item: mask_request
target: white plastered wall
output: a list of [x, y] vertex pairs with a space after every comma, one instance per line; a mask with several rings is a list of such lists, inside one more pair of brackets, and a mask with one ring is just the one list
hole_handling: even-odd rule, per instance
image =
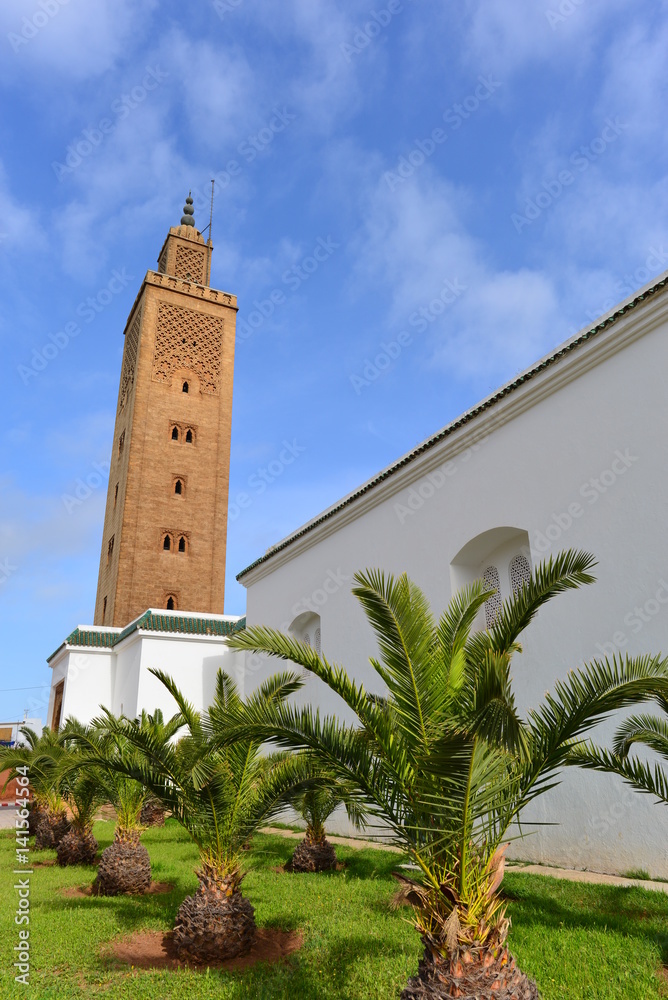
[[[597, 557], [596, 585], [555, 597], [523, 635], [523, 653], [514, 660], [514, 683], [521, 711], [536, 705], [569, 669], [604, 653], [668, 652], [668, 548], [665, 530], [668, 490], [668, 405], [664, 381], [668, 365], [668, 328], [660, 298], [617, 322], [628, 331], [626, 346], [575, 377], [563, 377], [559, 368], [533, 380], [533, 404], [504, 424], [495, 418], [495, 408], [479, 419], [480, 442], [453, 454], [448, 438], [411, 463], [395, 495], [375, 487], [380, 502], [371, 507], [368, 496], [248, 574], [248, 623], [282, 627], [309, 606], [321, 616], [323, 654], [342, 664], [372, 692], [382, 687], [367, 661], [376, 651], [374, 637], [350, 591], [353, 571], [370, 566], [409, 574], [422, 588], [438, 613], [452, 596], [451, 562], [468, 542], [490, 529], [511, 526], [528, 533], [532, 565], [564, 548], [586, 549]], [[559, 787], [533, 805], [523, 819], [560, 825], [543, 827], [513, 848], [513, 853], [532, 860], [614, 872], [640, 867], [668, 878], [668, 812], [647, 796], [631, 793], [618, 778], [570, 770]], [[311, 679], [304, 696], [323, 711], [348, 715], [319, 680]], [[595, 732], [600, 742], [608, 740], [615, 726], [611, 720]], [[278, 661], [256, 670], [252, 684], [279, 667]], [[509, 399], [520, 410], [523, 388]], [[633, 325], [644, 325], [644, 335], [634, 340]], [[602, 356], [606, 337], [594, 346]], [[325, 589], [324, 580], [339, 582]]]

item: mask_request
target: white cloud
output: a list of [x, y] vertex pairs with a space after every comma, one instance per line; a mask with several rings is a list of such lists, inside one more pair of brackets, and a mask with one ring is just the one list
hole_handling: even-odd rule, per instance
[[28, 4], [23, 0], [3, 0], [0, 10], [0, 34], [4, 52], [1, 62], [0, 76], [14, 80], [24, 70], [32, 75], [55, 73], [77, 81], [101, 76], [114, 66], [118, 59], [125, 56], [136, 40], [141, 37], [146, 22], [159, 5], [157, 0], [144, 0], [140, 6], [129, 0], [44, 0]]
[[[524, 267], [514, 271], [496, 271], [485, 247], [467, 230], [466, 217], [471, 208], [469, 192], [435, 177], [427, 167], [420, 174], [392, 193], [382, 178], [368, 204], [364, 226], [352, 248], [357, 257], [356, 271], [360, 287], [386, 288], [391, 303], [386, 320], [391, 329], [407, 328], [413, 331], [417, 342], [423, 341], [422, 363], [442, 368], [455, 378], [505, 377], [539, 357], [553, 337], [558, 305], [553, 283], [541, 272]], [[438, 302], [445, 285], [445, 308]]]
[[46, 246], [46, 236], [39, 219], [39, 212], [37, 208], [23, 204], [16, 196], [13, 189], [13, 180], [9, 178], [3, 164], [0, 159], [0, 203], [3, 207], [0, 223], [0, 257], [12, 258], [22, 253], [43, 250]]
[[[475, 0], [466, 0], [464, 43], [461, 50], [463, 60], [509, 74], [523, 70], [529, 63], [542, 62], [576, 64], [579, 74], [594, 57], [594, 50], [607, 21], [619, 11], [628, 12], [628, 3], [624, 0], [571, 0], [569, 8], [560, 0]], [[572, 9], [572, 13], [560, 14], [562, 6], [565, 10]]]

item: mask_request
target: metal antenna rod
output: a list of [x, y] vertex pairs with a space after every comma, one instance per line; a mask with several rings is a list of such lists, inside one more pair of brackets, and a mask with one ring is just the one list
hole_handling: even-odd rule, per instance
[[209, 232], [207, 241], [209, 250], [208, 257], [208, 273], [207, 284], [210, 285], [211, 277], [212, 249], [212, 240], [211, 236], [212, 232], [213, 205], [215, 180], [211, 179], [211, 186], [210, 221], [208, 227]]

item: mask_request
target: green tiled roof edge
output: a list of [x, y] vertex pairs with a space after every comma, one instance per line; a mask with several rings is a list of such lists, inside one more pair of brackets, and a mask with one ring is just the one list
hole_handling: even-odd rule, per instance
[[393, 465], [317, 518], [272, 548], [240, 572], [235, 578], [239, 581], [250, 572], [341, 511], [455, 431], [475, 418], [535, 376], [610, 326], [624, 315], [668, 284], [668, 276], [644, 291], [604, 320], [564, 346], [516, 379], [505, 386], [482, 403], [473, 408], [426, 440]]
[[139, 629], [158, 632], [223, 637], [242, 630], [247, 626], [245, 616], [236, 622], [196, 617], [187, 615], [162, 615], [148, 611], [120, 632], [109, 632], [92, 629], [82, 629], [78, 627], [71, 632], [63, 643], [47, 658], [47, 662], [51, 661], [59, 651], [67, 645], [79, 646], [87, 648], [112, 648], [128, 636]]

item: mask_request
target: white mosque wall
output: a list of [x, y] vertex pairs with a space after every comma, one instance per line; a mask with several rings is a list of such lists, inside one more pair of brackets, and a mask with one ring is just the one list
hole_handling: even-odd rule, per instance
[[[665, 530], [668, 492], [668, 405], [664, 378], [668, 367], [668, 296], [662, 295], [626, 315], [608, 331], [512, 393], [349, 506], [246, 575], [248, 625], [262, 624], [286, 629], [308, 610], [320, 615], [322, 651], [330, 660], [342, 664], [371, 691], [383, 690], [367, 659], [376, 653], [375, 640], [351, 591], [353, 572], [372, 566], [397, 574], [405, 571], [423, 588], [437, 614], [473, 571], [497, 560], [502, 598], [510, 595], [509, 564], [515, 548], [534, 564], [566, 548], [585, 549], [596, 556], [596, 584], [554, 598], [523, 635], [523, 652], [514, 659], [514, 685], [521, 710], [537, 706], [548, 689], [571, 668], [602, 654], [668, 651], [668, 547]], [[618, 778], [571, 770], [557, 789], [531, 806], [523, 820], [555, 823], [512, 846], [515, 857], [612, 872], [640, 866], [657, 876], [668, 877], [668, 811], [646, 796], [630, 792]], [[327, 712], [346, 713], [320, 681], [311, 677], [300, 697]], [[277, 661], [254, 672], [249, 687], [281, 665]], [[619, 718], [596, 730], [598, 741], [608, 740]]]

